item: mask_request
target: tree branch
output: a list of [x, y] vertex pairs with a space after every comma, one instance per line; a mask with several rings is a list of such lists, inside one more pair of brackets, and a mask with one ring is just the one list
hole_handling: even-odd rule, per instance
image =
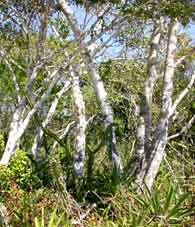
[[189, 129], [191, 128], [195, 120], [195, 114], [189, 121], [181, 130], [181, 131], [175, 134], [168, 137], [168, 140], [170, 140], [178, 137], [188, 130]]
[[178, 96], [174, 102], [171, 108], [169, 115], [170, 118], [174, 113], [177, 107], [183, 99], [191, 89], [193, 87], [195, 80], [195, 73], [194, 73], [191, 78], [190, 81], [187, 86]]

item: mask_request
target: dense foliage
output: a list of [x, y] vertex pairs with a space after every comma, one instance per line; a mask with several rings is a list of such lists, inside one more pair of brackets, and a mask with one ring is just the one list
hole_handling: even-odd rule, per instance
[[[0, 2], [0, 177], [0, 225], [18, 227], [28, 226], [43, 227], [77, 226], [84, 227], [141, 227], [145, 226], [154, 227], [182, 226], [189, 227], [195, 225], [195, 180], [194, 176], [195, 140], [195, 92], [194, 41], [185, 31], [185, 26], [194, 21], [195, 1], [150, 1], [124, 1], [120, 0], [104, 1], [28, 0], [22, 1], [12, 0]], [[176, 23], [183, 32], [177, 32]]]

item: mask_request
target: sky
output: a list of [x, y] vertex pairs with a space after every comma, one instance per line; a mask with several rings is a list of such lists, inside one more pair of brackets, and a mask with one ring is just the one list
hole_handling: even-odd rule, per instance
[[187, 26], [184, 30], [191, 38], [195, 40], [195, 23], [191, 23], [191, 24]]
[[[83, 10], [82, 9], [82, 8], [77, 7], [73, 7], [73, 12], [74, 10], [75, 16], [76, 16], [78, 21], [83, 22], [84, 18], [85, 15]], [[184, 28], [184, 31], [193, 39], [195, 39], [195, 22], [193, 23], [192, 23]]]
[[[195, 22], [193, 23], [191, 23], [187, 25], [188, 26], [182, 28], [181, 31], [182, 31], [186, 32], [191, 39], [192, 39], [192, 43], [195, 44]], [[82, 24], [84, 20], [85, 14], [83, 9], [79, 7], [73, 6], [72, 7], [74, 8], [72, 8], [74, 12], [78, 22], [80, 22], [80, 24]], [[107, 52], [108, 59], [111, 55], [113, 57], [118, 55], [118, 49], [119, 51], [118, 47], [112, 47], [114, 48], [110, 48]], [[91, 21], [91, 25], [94, 21], [94, 17]], [[107, 58], [105, 55], [103, 58]]]

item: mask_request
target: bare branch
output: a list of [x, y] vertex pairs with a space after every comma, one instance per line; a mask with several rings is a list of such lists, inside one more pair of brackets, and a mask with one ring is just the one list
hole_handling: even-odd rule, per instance
[[[77, 122], [73, 121], [69, 123], [63, 131], [63, 133], [59, 136], [59, 140], [61, 140], [66, 137], [67, 137], [67, 136], [70, 132], [72, 129], [76, 127], [76, 123]], [[52, 152], [56, 147], [58, 143], [58, 141], [55, 141], [52, 146], [51, 151]]]
[[188, 53], [181, 57], [177, 59], [175, 63], [175, 67], [176, 67], [180, 64], [188, 57], [195, 53], [195, 47], [191, 48], [193, 49], [190, 49]]
[[169, 116], [170, 117], [173, 115], [177, 107], [183, 99], [188, 93], [190, 91], [194, 84], [195, 80], [195, 72], [192, 76], [190, 81], [187, 86], [179, 95], [174, 102], [171, 108]]
[[[45, 128], [50, 123], [52, 119], [58, 104], [62, 96], [65, 92], [69, 90], [70, 86], [70, 82], [71, 81], [67, 80], [64, 85], [57, 93], [55, 98], [52, 102], [50, 106], [49, 110], [45, 119], [42, 124], [42, 127]], [[35, 136], [33, 145], [31, 151], [35, 158], [35, 160], [38, 156], [38, 149], [42, 142], [42, 137], [43, 139], [44, 132], [40, 126], [37, 135]]]
[[3, 61], [7, 67], [12, 77], [13, 82], [15, 87], [16, 93], [16, 97], [17, 103], [20, 103], [21, 99], [20, 92], [20, 88], [18, 83], [17, 80], [16, 76], [13, 69], [12, 68], [12, 67], [6, 57], [5, 54], [1, 48], [0, 53], [1, 56]]
[[179, 156], [185, 163], [194, 168], [195, 168], [195, 165], [194, 164], [189, 162], [174, 146], [170, 145], [172, 144], [170, 143], [167, 144], [176, 152], [177, 156]]
[[195, 120], [195, 114], [189, 121], [181, 130], [181, 131], [175, 134], [168, 137], [168, 140], [170, 140], [178, 137], [184, 133], [189, 129], [191, 128]]

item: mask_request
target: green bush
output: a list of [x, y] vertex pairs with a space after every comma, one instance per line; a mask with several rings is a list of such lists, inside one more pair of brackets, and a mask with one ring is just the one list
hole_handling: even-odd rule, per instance
[[10, 181], [12, 174], [10, 170], [7, 166], [1, 165], [0, 166], [0, 192], [3, 192], [9, 190]]
[[14, 156], [12, 157], [8, 166], [0, 165], [0, 190], [3, 191], [9, 191], [11, 183], [14, 182], [22, 189], [28, 189], [40, 184], [40, 180], [34, 172], [32, 168], [32, 164], [31, 161], [27, 155], [23, 150], [19, 149], [18, 148]]
[[39, 183], [39, 179], [33, 171], [32, 166], [31, 160], [30, 159], [27, 155], [26, 152], [18, 148], [15, 154], [10, 161], [9, 166], [10, 172], [11, 170], [12, 180], [13, 180], [22, 188], [28, 188], [38, 184]]

